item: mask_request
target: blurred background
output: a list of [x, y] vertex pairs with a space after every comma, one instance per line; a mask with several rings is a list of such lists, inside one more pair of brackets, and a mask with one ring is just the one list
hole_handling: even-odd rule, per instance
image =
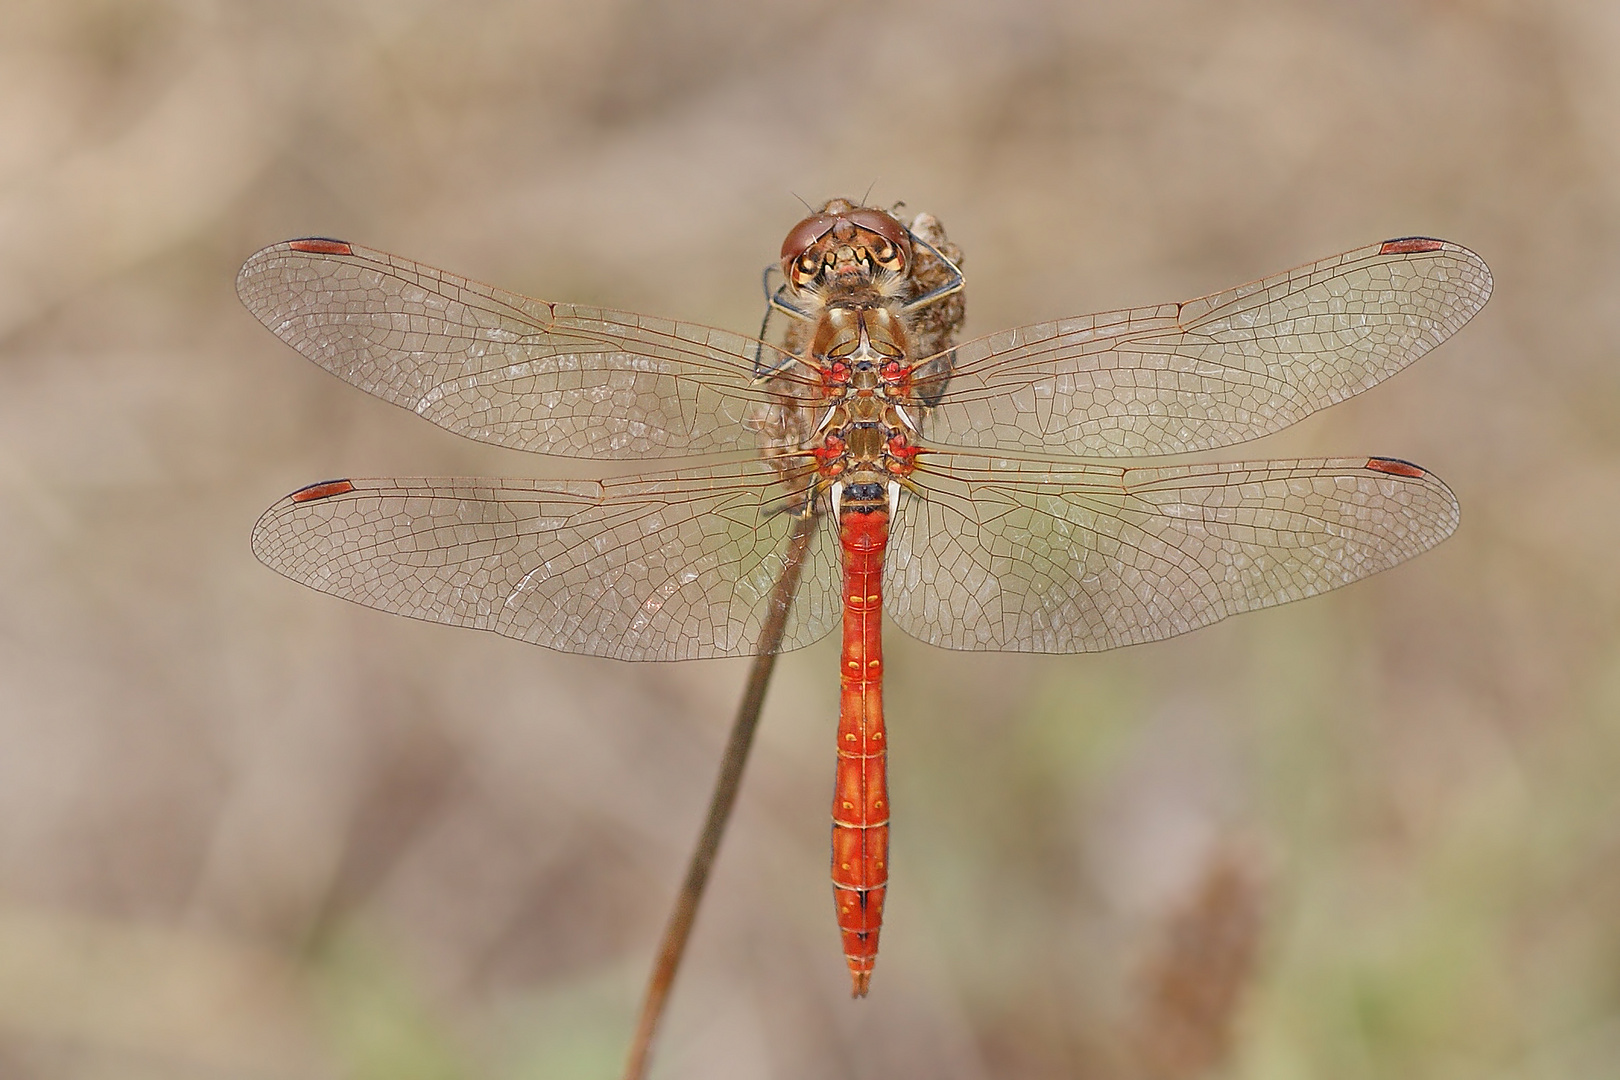
[[747, 664], [621, 665], [373, 613], [291, 585], [253, 560], [247, 534], [261, 509], [302, 483], [344, 475], [567, 475], [581, 468], [467, 443], [337, 382], [268, 335], [236, 302], [232, 277], [247, 254], [285, 236], [343, 236], [524, 292], [752, 330], [761, 312], [757, 276], [808, 202], [844, 194], [936, 213], [965, 252], [969, 337], [1037, 319], [1194, 296], [1390, 236], [1436, 234], [1473, 246], [1495, 270], [1495, 299], [1452, 341], [1383, 386], [1267, 440], [1216, 457], [1378, 453], [1421, 461], [1452, 484], [1464, 508], [1457, 536], [1411, 564], [1324, 598], [1233, 620], [1178, 640], [1082, 658], [949, 654], [889, 635], [893, 878], [872, 998], [850, 1002], [826, 875], [837, 647], [829, 641], [781, 662], [745, 785], [656, 1050], [655, 1078], [1577, 1078], [1620, 1075], [1620, 367], [1620, 7], [1602, 0], [1066, 4], [1058, 0], [837, 2], [6, 0], [0, 7], [0, 1052], [5, 1078], [579, 1078], [617, 1076], [655, 944], [696, 833]]

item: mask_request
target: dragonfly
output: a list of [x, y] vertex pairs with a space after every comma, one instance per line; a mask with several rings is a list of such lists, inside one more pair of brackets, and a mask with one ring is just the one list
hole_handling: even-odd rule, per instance
[[[881, 623], [945, 649], [1078, 654], [1168, 638], [1234, 615], [1312, 596], [1390, 568], [1446, 539], [1458, 525], [1458, 500], [1434, 473], [1402, 459], [1374, 456], [1204, 463], [1141, 461], [1220, 448], [1273, 433], [1388, 378], [1456, 332], [1488, 301], [1492, 276], [1480, 257], [1458, 244], [1420, 236], [1386, 240], [1196, 299], [1035, 323], [957, 344], [964, 280], [938, 228], [848, 200], [832, 200], [793, 226], [767, 279], [768, 314], [789, 320], [785, 342], [607, 308], [531, 299], [343, 240], [289, 239], [250, 256], [236, 279], [241, 300], [276, 336], [340, 379], [471, 440], [578, 460], [670, 463], [621, 475], [571, 480], [454, 478], [328, 480], [298, 489], [269, 508], [252, 531], [253, 552], [292, 580], [377, 610], [497, 633], [557, 650], [636, 662], [750, 656], [775, 616], [779, 651], [809, 646], [842, 625], [831, 863], [836, 914], [854, 996], [866, 996], [877, 955], [890, 860]], [[796, 572], [796, 595], [777, 585]]]

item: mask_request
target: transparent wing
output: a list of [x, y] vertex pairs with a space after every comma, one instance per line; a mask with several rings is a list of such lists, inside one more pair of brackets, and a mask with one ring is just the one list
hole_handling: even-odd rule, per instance
[[[471, 627], [564, 651], [630, 660], [668, 660], [749, 655], [755, 650], [796, 519], [775, 509], [783, 486], [759, 466], [737, 466], [630, 480], [566, 481], [443, 479], [334, 481], [303, 488], [270, 507], [254, 528], [252, 548], [263, 563], [301, 584], [374, 608], [439, 623]], [[841, 613], [837, 545], [812, 541], [783, 641], [783, 650], [809, 645], [837, 625]]]
[[1009, 460], [933, 453], [916, 475], [925, 497], [906, 496], [894, 527], [885, 577], [885, 609], [899, 628], [929, 643], [956, 649], [1065, 653], [1094, 651], [1173, 636], [1236, 614], [1321, 593], [1395, 565], [1439, 543], [1457, 527], [1458, 505], [1448, 487], [1424, 469], [1392, 459], [1364, 458], [1132, 468]]
[[919, 366], [918, 398], [925, 402], [942, 399], [924, 420], [928, 441], [946, 446], [1106, 457], [1177, 454], [1228, 445], [1282, 429], [1314, 411], [1363, 391], [1414, 361], [1465, 324], [1490, 296], [1492, 277], [1481, 258], [1457, 244], [1424, 238], [1410, 238], [1373, 245], [1200, 299], [1024, 326], [960, 345], [947, 372], [947, 354]]
[[312, 239], [275, 244], [249, 257], [237, 275], [238, 294], [254, 316], [297, 351], [343, 380], [468, 438], [509, 447], [569, 457], [647, 458], [700, 455], [757, 445], [742, 423], [760, 403], [773, 404], [781, 394], [819, 397], [819, 386], [792, 378], [792, 360], [765, 344], [765, 366], [779, 371], [768, 389], [754, 384], [756, 340], [725, 331], [625, 312], [530, 299], [375, 250], [339, 241]]

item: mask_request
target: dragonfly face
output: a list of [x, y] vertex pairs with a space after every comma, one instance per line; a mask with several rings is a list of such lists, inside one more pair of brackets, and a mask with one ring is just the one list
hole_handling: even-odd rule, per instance
[[861, 287], [873, 287], [879, 280], [890, 281], [904, 274], [911, 257], [911, 244], [908, 230], [886, 211], [852, 206], [847, 200], [832, 200], [823, 211], [800, 221], [789, 233], [782, 247], [782, 270], [790, 286], [797, 291], [834, 287], [848, 292]]
[[[313, 239], [276, 244], [247, 259], [236, 283], [244, 303], [273, 333], [340, 378], [469, 438], [533, 452], [592, 459], [684, 459], [670, 470], [590, 480], [347, 479], [310, 485], [276, 503], [254, 527], [254, 553], [293, 580], [374, 608], [493, 632], [561, 650], [635, 661], [750, 655], [774, 620], [786, 651], [843, 628], [832, 876], [853, 989], [863, 995], [875, 961], [888, 871], [881, 634], [884, 619], [928, 643], [955, 649], [1079, 653], [1157, 640], [1237, 614], [1321, 593], [1396, 565], [1445, 539], [1458, 525], [1456, 498], [1425, 468], [1386, 457], [1145, 465], [1129, 460], [1217, 449], [1274, 432], [1388, 378], [1461, 328], [1490, 297], [1491, 274], [1474, 252], [1431, 238], [1391, 239], [1197, 299], [1037, 323], [958, 344], [962, 279], [938, 223], [835, 200], [788, 232], [771, 307], [792, 319], [783, 344], [629, 312], [529, 299], [341, 240]], [[803, 555], [796, 599], [784, 614], [775, 591], [790, 538]]]

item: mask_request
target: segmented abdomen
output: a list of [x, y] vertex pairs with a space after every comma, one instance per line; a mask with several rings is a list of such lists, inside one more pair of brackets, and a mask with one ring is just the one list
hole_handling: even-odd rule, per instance
[[869, 513], [845, 512], [839, 526], [844, 562], [844, 609], [838, 758], [832, 818], [832, 876], [836, 906], [854, 996], [865, 996], [876, 959], [887, 875], [889, 805], [886, 790], [886, 738], [882, 708], [881, 582], [888, 527], [888, 512], [879, 509]]

